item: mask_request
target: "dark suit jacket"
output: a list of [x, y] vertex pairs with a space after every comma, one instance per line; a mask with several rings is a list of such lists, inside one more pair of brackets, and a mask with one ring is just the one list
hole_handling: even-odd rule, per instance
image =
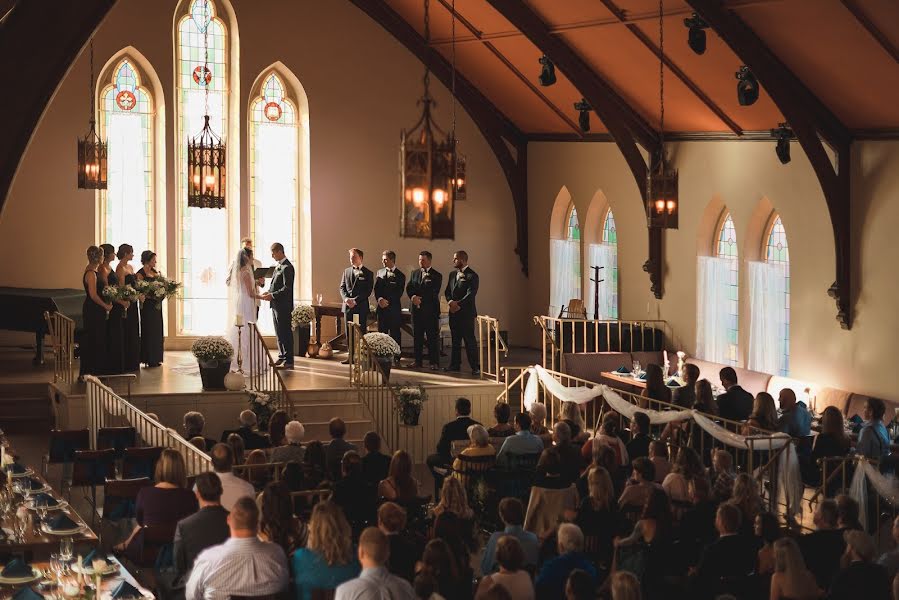
[[437, 445], [437, 452], [448, 464], [451, 459], [451, 446], [453, 441], [460, 440], [469, 440], [467, 430], [469, 426], [479, 423], [468, 416], [462, 416], [444, 425]]
[[841, 558], [845, 550], [845, 541], [843, 537], [844, 530], [839, 529], [819, 530], [802, 536], [797, 540], [808, 569], [813, 573], [820, 587], [825, 590], [829, 589], [835, 575], [839, 571]]
[[362, 459], [362, 468], [365, 479], [376, 487], [380, 481], [388, 477], [389, 467], [392, 458], [380, 452], [366, 454]]
[[672, 390], [672, 403], [684, 408], [691, 409], [696, 402], [695, 389], [695, 385], [689, 385]]
[[385, 312], [400, 313], [402, 309], [401, 299], [405, 290], [406, 282], [406, 276], [397, 268], [394, 269], [392, 277], [388, 277], [388, 268], [383, 268], [378, 270], [374, 286], [374, 295], [376, 300], [383, 298], [389, 302], [389, 306], [385, 309], [377, 308], [378, 313]]
[[853, 600], [857, 599], [874, 600], [889, 600], [891, 596], [890, 589], [890, 581], [886, 569], [882, 566], [875, 563], [855, 562], [835, 574], [829, 597], [832, 600]]
[[271, 302], [272, 307], [293, 309], [293, 293], [295, 274], [294, 266], [286, 258], [276, 266], [268, 292], [272, 294], [273, 298]]
[[754, 537], [742, 535], [729, 535], [731, 536], [720, 537], [704, 549], [697, 570], [701, 583], [714, 587], [722, 577], [736, 577], [745, 576], [754, 571], [759, 545]]
[[753, 399], [752, 394], [744, 390], [738, 385], [734, 385], [726, 392], [718, 396], [717, 400], [720, 417], [735, 421], [744, 421], [749, 418], [752, 411]]
[[580, 448], [569, 442], [561, 445], [556, 446], [559, 452], [562, 461], [561, 472], [562, 478], [565, 483], [566, 487], [576, 482], [583, 467], [583, 460]]
[[462, 272], [455, 270], [450, 273], [445, 293], [445, 297], [449, 301], [455, 300], [459, 303], [460, 309], [457, 313], [450, 313], [458, 317], [474, 318], [477, 314], [477, 310], [475, 300], [478, 290], [479, 284], [479, 277], [470, 267], [466, 267]]
[[347, 451], [356, 450], [356, 446], [347, 442], [341, 438], [333, 438], [325, 449], [326, 468], [329, 479], [335, 482], [339, 480], [341, 476], [341, 462], [344, 455]]
[[200, 552], [209, 547], [223, 543], [230, 537], [230, 530], [226, 520], [228, 511], [220, 506], [207, 506], [177, 523], [174, 539], [174, 566], [177, 575], [185, 579]]
[[[248, 427], [242, 427], [235, 431], [243, 439], [245, 448], [247, 450], [270, 448], [271, 444], [269, 439], [267, 436], [255, 431]], [[227, 436], [226, 434], [231, 432], [223, 432], [223, 442], [227, 442]]]
[[407, 294], [410, 298], [415, 295], [421, 296], [421, 304], [418, 308], [414, 305], [409, 306], [414, 316], [434, 316], [439, 317], [440, 311], [440, 305], [439, 296], [443, 278], [441, 273], [430, 267], [427, 277], [423, 277], [422, 269], [418, 269], [412, 272], [407, 287]]
[[368, 314], [369, 310], [368, 300], [372, 293], [374, 282], [374, 273], [363, 265], [359, 276], [354, 275], [354, 267], [348, 267], [343, 273], [340, 288], [341, 297], [344, 301], [352, 297], [356, 302], [356, 307], [351, 309], [344, 303], [343, 309], [345, 313]]
[[387, 565], [389, 572], [394, 575], [403, 578], [411, 583], [415, 576], [414, 571], [416, 563], [421, 555], [422, 551], [419, 547], [410, 537], [403, 533], [387, 535], [390, 543], [390, 550]]

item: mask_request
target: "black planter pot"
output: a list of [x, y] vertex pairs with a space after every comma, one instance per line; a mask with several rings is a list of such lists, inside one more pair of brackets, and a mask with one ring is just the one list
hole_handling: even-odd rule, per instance
[[300, 325], [293, 331], [294, 339], [294, 355], [302, 357], [306, 356], [311, 334], [310, 324], [304, 325]]
[[402, 415], [402, 419], [403, 425], [408, 426], [419, 426], [419, 419], [421, 411], [420, 408], [416, 409], [409, 408], [404, 411]]
[[389, 382], [392, 364], [393, 365], [394, 358], [390, 356], [386, 357], [381, 356], [377, 356], [376, 359], [384, 375], [385, 383]]
[[203, 362], [198, 361], [203, 390], [225, 390], [224, 379], [230, 370], [231, 360], [219, 360], [215, 361]]

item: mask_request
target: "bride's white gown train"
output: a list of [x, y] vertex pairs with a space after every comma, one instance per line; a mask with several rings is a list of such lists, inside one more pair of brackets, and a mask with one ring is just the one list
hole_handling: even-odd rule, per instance
[[[232, 370], [238, 370], [238, 348], [241, 356], [243, 372], [248, 376], [256, 373], [250, 371], [263, 372], [269, 370], [269, 358], [267, 349], [262, 348], [257, 344], [251, 344], [252, 339], [255, 334], [246, 325], [257, 320], [255, 297], [255, 287], [249, 265], [233, 270], [229, 287], [229, 308], [226, 326], [225, 339], [231, 343], [235, 350], [232, 362]], [[243, 316], [243, 326], [238, 344], [238, 328], [235, 324], [237, 315]], [[251, 347], [257, 348], [255, 357], [251, 357]]]

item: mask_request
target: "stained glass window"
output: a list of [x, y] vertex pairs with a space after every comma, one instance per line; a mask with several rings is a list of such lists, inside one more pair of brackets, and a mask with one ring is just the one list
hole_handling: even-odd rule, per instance
[[[216, 6], [212, 0], [191, 0], [187, 14], [182, 16], [177, 26], [177, 60], [178, 132], [177, 139], [179, 165], [177, 211], [179, 223], [178, 240], [178, 275], [184, 286], [179, 309], [179, 334], [209, 334], [223, 331], [226, 312], [227, 287], [225, 281], [228, 274], [230, 259], [228, 255], [228, 209], [208, 209], [187, 207], [186, 145], [189, 138], [197, 135], [203, 127], [205, 114], [209, 114], [212, 130], [224, 139], [227, 133], [228, 79], [228, 41], [226, 26], [216, 15]], [[208, 71], [204, 71], [204, 63], [208, 65]], [[231, 197], [228, 204], [236, 201]]]
[[731, 260], [727, 300], [729, 305], [727, 331], [728, 352], [727, 361], [733, 366], [738, 365], [739, 311], [739, 270], [738, 253], [735, 228], [729, 211], [722, 220], [717, 237], [717, 257]]
[[608, 306], [603, 314], [609, 319], [618, 319], [618, 301], [619, 275], [617, 257], [617, 231], [613, 213], [610, 208], [607, 212], [603, 222], [602, 235], [602, 243], [615, 248], [614, 252], [610, 254], [613, 258], [611, 268], [606, 267], [600, 277], [606, 280], [604, 283], [608, 289]]
[[[582, 289], [582, 279], [579, 242], [581, 238], [581, 232], [579, 224], [577, 211], [573, 204], [571, 205], [567, 224], [567, 237], [570, 242], [578, 243], [576, 255], [577, 259], [570, 262], [572, 263], [565, 268], [570, 272], [572, 279], [572, 283], [577, 291]], [[579, 291], [575, 297], [579, 298], [583, 296]]]
[[99, 111], [100, 129], [104, 132], [109, 144], [108, 165], [108, 189], [100, 192], [102, 243], [109, 243], [117, 247], [124, 242], [133, 245], [136, 257], [132, 262], [136, 269], [141, 268], [139, 258], [142, 251], [148, 249], [155, 250], [154, 225], [154, 109], [152, 98], [148, 90], [141, 85], [141, 77], [131, 60], [123, 58], [112, 71], [110, 81], [100, 92]]
[[576, 241], [580, 240], [580, 230], [576, 208], [572, 205], [570, 208], [567, 224], [567, 239]]
[[[273, 242], [283, 243], [287, 258], [299, 265], [297, 250], [299, 246], [297, 213], [298, 199], [298, 134], [297, 113], [294, 102], [288, 98], [283, 80], [273, 71], [264, 81], [260, 95], [253, 100], [250, 112], [250, 232], [259, 260], [268, 265], [268, 252]], [[260, 311], [259, 325], [263, 332], [274, 334], [270, 311]]]
[[769, 230], [766, 242], [766, 262], [784, 265], [785, 318], [781, 335], [783, 342], [784, 361], [780, 375], [787, 376], [789, 372], [789, 351], [790, 295], [789, 253], [786, 234], [780, 215], [775, 215]]

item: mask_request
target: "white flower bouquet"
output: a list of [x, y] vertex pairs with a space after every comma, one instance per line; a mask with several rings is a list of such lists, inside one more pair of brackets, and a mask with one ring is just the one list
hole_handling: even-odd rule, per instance
[[248, 390], [249, 400], [248, 399], [249, 409], [256, 413], [257, 421], [257, 426], [262, 430], [266, 430], [272, 414], [272, 396], [256, 390]]
[[157, 279], [162, 282], [165, 291], [164, 298], [172, 298], [177, 296], [180, 292], [183, 285], [182, 283], [163, 277], [160, 275]]
[[[130, 285], [109, 285], [103, 288], [102, 296], [110, 303], [119, 301], [128, 302], [133, 302], [137, 300], [140, 294], [135, 288]], [[127, 312], [123, 310], [122, 319], [127, 318]], [[107, 311], [107, 320], [110, 314]]]
[[234, 353], [234, 349], [232, 345], [222, 337], [218, 336], [205, 336], [199, 338], [192, 344], [191, 349], [192, 354], [201, 362], [207, 362], [219, 360], [230, 360]]
[[395, 340], [387, 334], [378, 332], [366, 333], [363, 337], [363, 341], [375, 356], [384, 357], [393, 357], [401, 354], [401, 349]]
[[292, 310], [291, 317], [291, 328], [294, 330], [301, 326], [308, 326], [315, 317], [315, 313], [313, 307], [308, 304], [299, 304]]
[[157, 310], [161, 310], [161, 302], [166, 296], [165, 283], [158, 278], [151, 280], [140, 280], [135, 283], [136, 290], [147, 299], [155, 300], [155, 306]]

